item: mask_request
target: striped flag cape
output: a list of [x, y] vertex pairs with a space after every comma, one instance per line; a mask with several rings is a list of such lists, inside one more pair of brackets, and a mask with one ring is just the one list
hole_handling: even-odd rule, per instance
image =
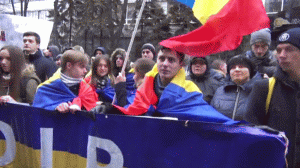
[[77, 105], [82, 109], [83, 106], [86, 110], [89, 110], [96, 106], [96, 102], [98, 101], [98, 96], [94, 89], [87, 83], [85, 81], [81, 81], [80, 83], [78, 96], [77, 96], [64, 84], [60, 78], [60, 73], [56, 72], [51, 78], [47, 80], [43, 83], [39, 85], [32, 106], [35, 107], [43, 108], [49, 110], [55, 110], [56, 107], [60, 104], [64, 102], [72, 102], [72, 104], [76, 104]]
[[129, 115], [141, 115], [147, 113], [147, 115], [154, 115], [172, 117], [176, 117], [181, 120], [191, 120], [213, 122], [218, 122], [222, 123], [227, 122], [233, 121], [222, 114], [218, 112], [206, 102], [203, 99], [203, 95], [195, 84], [189, 80], [185, 80], [185, 72], [183, 68], [179, 70], [176, 76], [172, 79], [171, 83], [167, 85], [162, 94], [159, 100], [154, 90], [154, 81], [155, 77], [158, 73], [157, 65], [155, 65], [151, 71], [146, 74], [143, 85], [137, 90], [136, 95], [134, 101], [131, 105], [126, 108], [115, 106], [117, 108], [123, 113]]

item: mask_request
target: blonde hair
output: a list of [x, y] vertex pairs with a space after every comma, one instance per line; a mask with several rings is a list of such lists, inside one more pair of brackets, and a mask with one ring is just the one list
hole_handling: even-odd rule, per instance
[[83, 62], [87, 64], [88, 63], [88, 59], [86, 55], [83, 53], [79, 51], [72, 50], [69, 50], [65, 51], [61, 58], [61, 71], [64, 72], [66, 67], [67, 62], [69, 62], [73, 64], [79, 62]]

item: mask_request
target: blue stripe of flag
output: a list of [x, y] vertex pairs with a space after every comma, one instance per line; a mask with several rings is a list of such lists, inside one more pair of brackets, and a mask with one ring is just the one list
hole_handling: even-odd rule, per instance
[[195, 0], [177, 0], [177, 1], [182, 3], [185, 4], [191, 8], [193, 8], [193, 6], [195, 2]]

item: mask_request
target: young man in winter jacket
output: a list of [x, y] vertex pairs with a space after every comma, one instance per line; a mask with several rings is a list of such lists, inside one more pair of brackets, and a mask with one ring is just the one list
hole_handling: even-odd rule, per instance
[[271, 39], [271, 34], [269, 29], [262, 29], [260, 30], [252, 33], [251, 36], [250, 42], [251, 50], [247, 51], [244, 55], [249, 59], [255, 64], [256, 68], [255, 70], [257, 71], [260, 76], [265, 78], [272, 77], [276, 67], [277, 63], [276, 58], [272, 55], [274, 54], [270, 51]]
[[[277, 53], [276, 55], [279, 65], [274, 73], [275, 83], [273, 86], [273, 91], [269, 91], [270, 87], [268, 79], [261, 81], [255, 84], [250, 95], [245, 118], [248, 121], [258, 125], [266, 125], [280, 131], [284, 131], [289, 141], [289, 145], [287, 159], [288, 167], [300, 167], [300, 144], [299, 146], [300, 138], [300, 94], [300, 28], [292, 28], [282, 33], [277, 40], [278, 44], [276, 49]], [[268, 95], [271, 95], [269, 100], [267, 101]], [[271, 92], [273, 94], [267, 94]]]
[[40, 37], [37, 33], [33, 32], [25, 32], [23, 35], [23, 43], [24, 43], [23, 47], [23, 51], [27, 62], [34, 65], [36, 70], [36, 73], [40, 80], [43, 82], [47, 79], [49, 78], [56, 72], [57, 68], [57, 67], [54, 62], [44, 57], [42, 52], [40, 49]]

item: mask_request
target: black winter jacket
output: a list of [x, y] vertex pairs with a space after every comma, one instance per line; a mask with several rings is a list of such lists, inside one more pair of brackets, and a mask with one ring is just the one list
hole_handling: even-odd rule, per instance
[[279, 66], [273, 76], [277, 79], [276, 80], [270, 103], [268, 112], [266, 112], [266, 102], [268, 91], [268, 80], [265, 80], [257, 82], [250, 95], [247, 107], [247, 112], [244, 117], [246, 121], [253, 123], [257, 125], [266, 125], [272, 128], [276, 129], [280, 131], [284, 131], [286, 135], [289, 140], [289, 146], [287, 158], [289, 168], [296, 167], [300, 167], [300, 91], [299, 84], [290, 80], [285, 72], [283, 72], [281, 68]]
[[28, 61], [35, 66], [36, 73], [42, 83], [43, 82], [48, 78], [49, 78], [56, 72], [57, 68], [56, 64], [52, 61], [43, 56], [43, 55], [40, 49], [34, 54], [30, 54], [28, 57]]
[[207, 102], [210, 103], [210, 102], [214, 95], [217, 89], [222, 85], [223, 85], [224, 77], [220, 74], [216, 74], [218, 73], [212, 70], [207, 70], [205, 74], [202, 76], [198, 77], [193, 74], [190, 69], [190, 75], [188, 75], [186, 79], [189, 80], [193, 81], [198, 87], [201, 91], [203, 95], [203, 99]]
[[276, 59], [273, 55], [271, 51], [268, 51], [264, 57], [265, 58], [261, 59], [257, 58], [251, 50], [245, 53], [245, 56], [249, 59], [254, 63], [256, 68], [255, 71], [256, 71], [263, 75], [264, 74], [266, 73], [269, 77], [272, 77], [276, 69], [276, 67], [278, 64]]

